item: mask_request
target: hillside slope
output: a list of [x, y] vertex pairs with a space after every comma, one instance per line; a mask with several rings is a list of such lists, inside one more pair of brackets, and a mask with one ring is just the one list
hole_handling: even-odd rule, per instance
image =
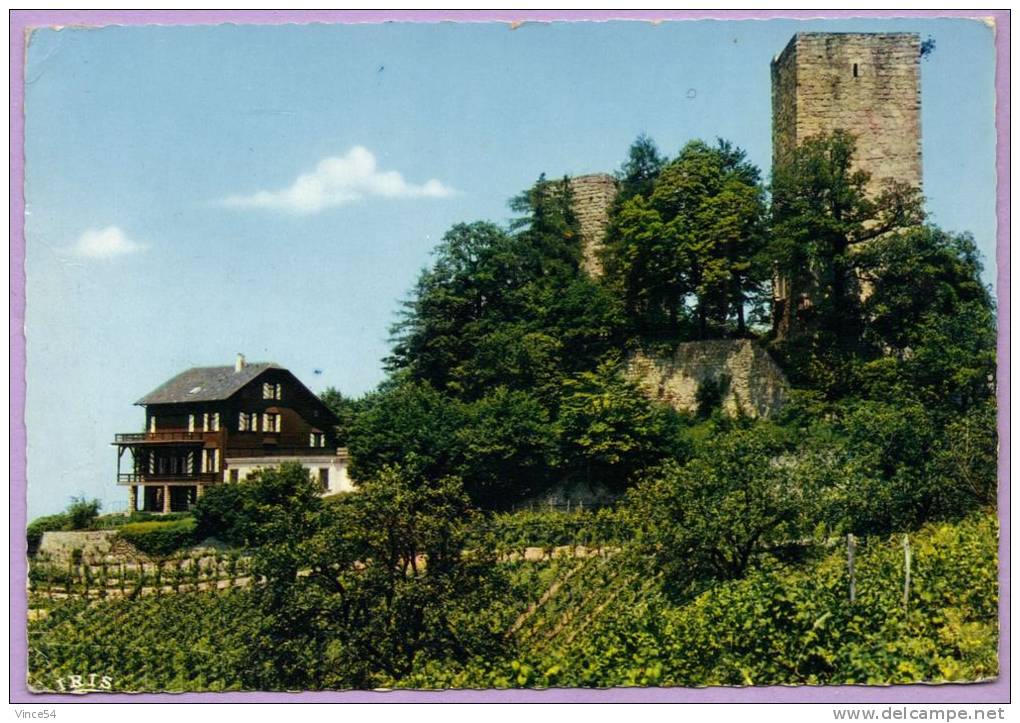
[[[910, 535], [912, 558], [909, 598], [904, 606], [904, 556], [902, 536], [863, 541], [856, 554], [856, 602], [850, 603], [845, 547], [822, 548], [812, 560], [798, 564], [771, 562], [742, 579], [722, 583], [687, 602], [671, 600], [659, 575], [642, 573], [622, 552], [595, 557], [512, 563], [514, 583], [502, 610], [492, 612], [492, 624], [505, 629], [513, 651], [507, 658], [459, 664], [444, 660], [422, 661], [413, 673], [399, 680], [379, 679], [378, 686], [423, 688], [659, 685], [668, 686], [941, 682], [983, 680], [997, 675], [997, 519], [986, 512], [955, 524], [931, 524]], [[244, 689], [246, 650], [256, 613], [245, 590], [180, 594], [131, 600], [53, 602], [50, 612], [29, 624], [31, 686], [53, 691], [62, 677], [85, 671], [111, 676], [115, 691]]]

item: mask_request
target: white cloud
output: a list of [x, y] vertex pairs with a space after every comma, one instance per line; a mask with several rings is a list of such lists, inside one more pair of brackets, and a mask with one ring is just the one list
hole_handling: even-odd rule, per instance
[[131, 253], [141, 250], [144, 246], [128, 238], [118, 226], [109, 226], [101, 229], [89, 229], [83, 232], [69, 249], [74, 255], [89, 258], [108, 258]]
[[223, 205], [242, 208], [267, 208], [302, 214], [316, 213], [325, 209], [360, 200], [371, 196], [391, 198], [441, 198], [453, 195], [454, 191], [435, 178], [420, 185], [407, 182], [398, 171], [379, 171], [375, 156], [363, 146], [355, 146], [344, 156], [326, 158], [319, 162], [314, 171], [301, 175], [287, 188], [275, 191], [262, 190], [250, 195], [235, 195], [222, 200]]

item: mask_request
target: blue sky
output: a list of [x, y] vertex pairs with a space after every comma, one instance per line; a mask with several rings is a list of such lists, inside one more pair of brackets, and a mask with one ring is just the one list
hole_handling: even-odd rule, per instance
[[709, 21], [524, 24], [435, 24], [143, 27], [40, 30], [31, 37], [26, 73], [26, 187], [29, 518], [60, 510], [75, 493], [100, 498], [110, 510], [127, 497], [115, 484], [114, 433], [141, 429], [144, 414], [132, 402], [188, 366], [230, 364], [237, 352], [286, 365], [316, 392], [332, 385], [357, 396], [380, 382], [389, 326], [438, 239], [456, 221], [509, 219], [506, 201], [545, 172], [551, 176], [616, 170], [635, 136], [645, 131], [670, 155], [690, 139], [724, 137], [743, 147], [767, 175], [771, 154], [769, 61], [797, 31], [913, 31], [936, 39], [936, 52], [922, 64], [922, 121], [925, 191], [934, 221], [949, 230], [972, 231], [985, 255], [989, 283], [994, 278], [994, 33], [976, 20]]

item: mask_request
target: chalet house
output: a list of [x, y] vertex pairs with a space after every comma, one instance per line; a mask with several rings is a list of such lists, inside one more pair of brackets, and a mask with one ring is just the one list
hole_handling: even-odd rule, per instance
[[[233, 366], [199, 367], [182, 372], [135, 403], [145, 408], [145, 432], [116, 434], [113, 444], [118, 450], [118, 484], [130, 487], [129, 511], [167, 512], [188, 510], [209, 485], [238, 482], [260, 467], [277, 466], [290, 460], [302, 463], [326, 495], [354, 489], [347, 473], [347, 450], [336, 448], [333, 429], [336, 420], [327, 406], [289, 371], [273, 363], [247, 363], [241, 354]], [[126, 451], [130, 469], [123, 472]]]

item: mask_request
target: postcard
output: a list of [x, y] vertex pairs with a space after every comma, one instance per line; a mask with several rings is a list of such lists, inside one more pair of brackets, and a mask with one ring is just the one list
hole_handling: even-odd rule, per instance
[[999, 493], [1008, 469], [1000, 458], [997, 344], [1001, 314], [996, 115], [997, 40], [1008, 18], [914, 13], [899, 17], [553, 17], [369, 18], [134, 15], [122, 22], [101, 13], [71, 22], [24, 20], [23, 118], [24, 430], [24, 538], [14, 569], [22, 571], [26, 701], [211, 694], [363, 692], [413, 696], [492, 691], [665, 700], [821, 700], [838, 686], [846, 700], [990, 700], [1001, 692]]

